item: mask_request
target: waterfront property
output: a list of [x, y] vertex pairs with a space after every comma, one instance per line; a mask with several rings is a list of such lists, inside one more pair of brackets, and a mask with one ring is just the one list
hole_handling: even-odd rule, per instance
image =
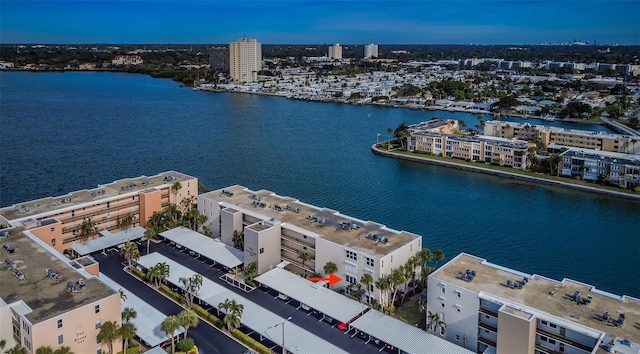
[[529, 145], [526, 141], [488, 136], [472, 136], [453, 134], [458, 125], [450, 123], [456, 121], [431, 121], [409, 126], [411, 133], [408, 145], [408, 151], [421, 152], [466, 160], [490, 163], [522, 169], [526, 169], [529, 164], [527, 153]]
[[637, 326], [640, 315], [640, 300], [632, 297], [615, 295], [597, 289], [593, 286], [569, 279], [558, 281], [538, 275], [525, 273], [490, 263], [485, 260], [463, 252], [430, 275], [427, 300], [427, 310], [446, 324], [446, 330], [438, 332], [448, 340], [481, 353], [489, 352], [506, 353], [600, 353], [610, 346], [620, 353], [637, 353], [640, 346], [640, 331]]
[[640, 185], [640, 157], [634, 155], [583, 149], [570, 148], [560, 154], [560, 160], [558, 164], [558, 170], [560, 175], [570, 177], [577, 177], [584, 180], [597, 181], [604, 184], [612, 184], [627, 189], [633, 189]]
[[640, 139], [625, 135], [562, 128], [524, 123], [517, 123], [491, 120], [491, 121], [485, 122], [484, 135], [507, 138], [514, 138], [528, 140], [532, 140], [539, 138], [545, 145], [554, 144], [565, 146], [629, 154], [640, 154]]
[[238, 41], [229, 43], [229, 67], [231, 79], [237, 83], [249, 83], [257, 81], [257, 75], [258, 71], [262, 70], [262, 58], [261, 43], [254, 39], [241, 38]]
[[[1, 230], [6, 258], [4, 262], [5, 271], [0, 272], [0, 340], [6, 341], [6, 348], [11, 348], [17, 345], [26, 348], [27, 353], [34, 353], [38, 348], [48, 346], [55, 349], [65, 346], [75, 353], [101, 353], [106, 347], [105, 343], [101, 343], [97, 338], [101, 325], [108, 321], [121, 324], [120, 295], [97, 280], [98, 264], [90, 257], [79, 258], [71, 262], [37, 237], [34, 233], [19, 227]], [[118, 348], [120, 340], [116, 340], [113, 345]]]
[[[80, 190], [60, 196], [44, 198], [18, 204], [0, 209], [0, 223], [16, 226], [22, 226], [61, 253], [75, 244], [96, 237], [100, 237], [122, 228], [122, 221], [129, 218], [130, 226], [145, 226], [146, 222], [153, 213], [161, 210], [170, 203], [178, 204], [184, 197], [197, 197], [198, 179], [172, 170], [153, 176], [122, 179], [87, 190]], [[89, 231], [81, 229], [83, 222], [90, 219], [93, 225], [91, 235], [83, 235]]]
[[[244, 250], [244, 264], [256, 262], [258, 275], [268, 271], [283, 261], [290, 262], [285, 268], [302, 274], [324, 273], [324, 266], [331, 261], [337, 266], [336, 274], [343, 279], [337, 286], [342, 287], [357, 283], [364, 274], [370, 274], [374, 282], [381, 277], [389, 275], [395, 269], [403, 265], [422, 248], [422, 237], [403, 231], [397, 231], [375, 222], [359, 220], [329, 209], [316, 207], [288, 197], [281, 196], [265, 190], [253, 191], [238, 185], [198, 195], [198, 210], [208, 218], [205, 224], [212, 232], [214, 237], [229, 245], [235, 245]], [[382, 294], [372, 286], [364, 297], [368, 303], [370, 296], [380, 301]], [[243, 244], [239, 244], [238, 236], [241, 232]]]

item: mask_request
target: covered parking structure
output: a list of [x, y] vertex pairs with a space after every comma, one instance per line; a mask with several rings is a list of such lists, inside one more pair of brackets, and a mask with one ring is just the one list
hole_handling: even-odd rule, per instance
[[141, 239], [144, 235], [146, 229], [142, 227], [137, 226], [130, 229], [118, 232], [113, 234], [107, 231], [101, 231], [102, 236], [85, 242], [72, 244], [71, 249], [80, 256], [92, 254], [98, 252], [104, 252], [108, 249], [116, 247], [123, 244], [128, 241], [133, 241]]
[[473, 352], [414, 326], [384, 314], [372, 309], [357, 319], [351, 324], [353, 328], [364, 333], [368, 343], [372, 341], [375, 343], [380, 342], [381, 350], [385, 348], [385, 344], [393, 347], [393, 352], [398, 353], [437, 353], [460, 354], [475, 354]]
[[290, 272], [284, 269], [288, 263], [286, 261], [281, 263], [273, 269], [255, 278], [256, 281], [263, 285], [289, 297], [299, 302], [301, 308], [307, 306], [321, 313], [324, 320], [326, 315], [340, 322], [348, 324], [356, 317], [368, 310], [368, 306], [324, 287], [327, 282], [323, 281], [315, 283]]
[[[196, 296], [200, 303], [216, 308], [226, 300], [234, 300], [245, 307], [241, 317], [241, 322], [248, 330], [248, 334], [257, 333], [261, 339], [265, 338], [282, 347], [283, 339], [283, 325], [286, 336], [284, 342], [287, 351], [293, 353], [348, 353], [325, 340], [243, 297], [203, 276], [202, 285]], [[179, 278], [193, 276], [196, 272], [158, 253], [154, 252], [148, 255], [142, 256], [138, 261], [139, 266], [148, 269], [164, 261], [169, 267], [169, 273], [168, 281], [179, 288]]]
[[[121, 302], [121, 309], [123, 310], [128, 307], [136, 311], [137, 315], [130, 321], [136, 326], [136, 336], [149, 348], [155, 347], [169, 341], [171, 338], [160, 329], [160, 324], [165, 320], [167, 316], [132, 293], [122, 287], [117, 283], [100, 272], [99, 280], [112, 289], [117, 292], [123, 290], [124, 296]], [[184, 328], [180, 327], [177, 331], [178, 338], [184, 332]]]
[[218, 263], [230, 270], [244, 264], [244, 252], [234, 248], [214, 239], [187, 228], [181, 226], [158, 234], [165, 239], [178, 245], [186, 248], [210, 260], [215, 264]]

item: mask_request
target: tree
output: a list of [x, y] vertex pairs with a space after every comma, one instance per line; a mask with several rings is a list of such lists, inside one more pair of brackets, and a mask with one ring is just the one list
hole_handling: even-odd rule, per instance
[[182, 187], [181, 183], [178, 181], [175, 181], [171, 187], [172, 192], [173, 190], [174, 196], [174, 203], [176, 204], [178, 203], [177, 196], [178, 198], [178, 193], [179, 191]]
[[151, 228], [147, 228], [145, 231], [144, 236], [146, 238], [147, 244], [147, 254], [151, 253], [150, 252], [150, 243], [151, 239], [156, 239], [157, 235], [157, 233], [155, 229]]
[[395, 300], [399, 286], [405, 282], [405, 275], [403, 270], [402, 267], [393, 270], [389, 278], [392, 291], [392, 298], [390, 304], [395, 304]]
[[128, 263], [128, 269], [131, 269], [134, 260], [138, 260], [140, 257], [140, 253], [137, 244], [133, 242], [129, 241], [127, 241], [124, 245], [123, 250], [123, 254]]
[[91, 219], [90, 217], [88, 218], [84, 218], [82, 223], [80, 226], [80, 237], [83, 242], [85, 242], [94, 235], [98, 233], [98, 229], [95, 224]]
[[122, 311], [121, 315], [122, 319], [124, 322], [125, 323], [129, 323], [131, 319], [133, 319], [137, 317], [137, 312], [133, 309], [129, 307], [127, 307]]
[[175, 353], [175, 346], [174, 339], [176, 330], [179, 330], [180, 324], [178, 319], [176, 315], [171, 315], [166, 317], [164, 321], [160, 324], [160, 328], [162, 332], [171, 337], [170, 338], [171, 342], [172, 354]]
[[394, 134], [395, 138], [399, 139], [401, 144], [401, 148], [406, 151], [405, 145], [405, 141], [410, 137], [411, 133], [408, 126], [403, 122], [395, 129]]
[[148, 269], [147, 273], [147, 277], [149, 281], [155, 282], [156, 287], [160, 287], [160, 284], [166, 281], [170, 274], [170, 266], [164, 262], [157, 264], [149, 269]]
[[337, 265], [333, 262], [329, 261], [331, 262], [327, 262], [324, 266], [323, 269], [326, 275], [329, 275], [334, 273], [338, 271], [338, 269]]
[[55, 350], [54, 353], [55, 354], [75, 354], [71, 351], [70, 347], [66, 346], [61, 346], [61, 347]]
[[303, 270], [306, 271], [305, 268], [305, 263], [311, 259], [311, 255], [307, 252], [298, 251], [297, 256], [301, 261]]
[[385, 296], [384, 296], [387, 290], [389, 290], [390, 286], [390, 282], [388, 278], [383, 276], [380, 277], [380, 278], [375, 281], [375, 286], [380, 292], [380, 304], [383, 309], [385, 306]]
[[444, 254], [442, 250], [438, 249], [433, 251], [433, 257], [435, 261], [434, 268], [434, 270], [437, 266], [437, 263], [443, 259], [444, 259]]
[[177, 315], [179, 324], [184, 328], [184, 337], [186, 338], [190, 327], [196, 327], [199, 322], [199, 316], [193, 311], [188, 309], [181, 312]]
[[252, 262], [248, 264], [247, 265], [244, 270], [244, 276], [245, 282], [253, 282], [253, 278], [257, 275], [258, 265], [257, 267], [257, 262]]
[[244, 305], [239, 304], [234, 300], [227, 299], [223, 302], [219, 303], [218, 307], [218, 311], [221, 309], [225, 311], [225, 317], [223, 318], [223, 322], [227, 328], [227, 330], [231, 333], [232, 331], [240, 326], [242, 313], [244, 309]]
[[118, 217], [117, 221], [117, 225], [120, 230], [124, 230], [130, 228], [135, 220], [134, 214], [128, 213], [122, 217]]
[[232, 240], [234, 247], [234, 248], [245, 251], [244, 250], [244, 233], [240, 231], [236, 230], [235, 229], [232, 236]]
[[129, 322], [122, 324], [118, 332], [119, 336], [119, 337], [123, 339], [123, 353], [126, 353], [129, 343], [129, 341], [133, 339], [136, 335], [136, 330], [137, 330], [134, 324]]
[[49, 346], [44, 346], [46, 347], [41, 347], [37, 349], [36, 348], [35, 354], [54, 354], [54, 350]]
[[373, 279], [370, 273], [364, 273], [360, 280], [361, 285], [362, 284], [366, 291], [367, 296], [370, 297], [370, 286], [373, 282]]
[[203, 279], [202, 275], [196, 273], [189, 278], [183, 277], [179, 278], [179, 282], [183, 285], [183, 289], [185, 293], [185, 297], [187, 305], [187, 307], [191, 308], [193, 304], [193, 301], [199, 290], [202, 285]]
[[427, 318], [427, 330], [432, 331], [430, 332], [435, 333], [437, 329], [441, 328], [441, 333], [444, 334], [446, 330], [446, 323], [443, 322], [438, 313], [433, 313], [430, 311], [428, 311]]
[[119, 325], [115, 322], [111, 321], [107, 321], [101, 325], [100, 330], [98, 334], [98, 337], [101, 341], [106, 343], [109, 349], [109, 354], [113, 354], [113, 342], [116, 341], [119, 335]]
[[27, 350], [26, 348], [21, 346], [18, 343], [17, 345], [4, 352], [4, 354], [28, 354]]
[[118, 290], [120, 297], [121, 301], [126, 301], [127, 297], [127, 296], [123, 288], [121, 288]]

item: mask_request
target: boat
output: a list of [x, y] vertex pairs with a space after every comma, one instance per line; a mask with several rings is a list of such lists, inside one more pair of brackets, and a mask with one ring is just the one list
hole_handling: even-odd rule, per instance
[[555, 121], [555, 117], [553, 116], [545, 115], [540, 118], [544, 121], [551, 121], [549, 122]]

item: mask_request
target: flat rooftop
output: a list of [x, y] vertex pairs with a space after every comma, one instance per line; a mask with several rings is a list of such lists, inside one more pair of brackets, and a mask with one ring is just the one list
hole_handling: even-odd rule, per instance
[[[213, 199], [236, 210], [240, 208], [252, 211], [265, 216], [265, 220], [273, 218], [284, 224], [291, 224], [315, 234], [319, 237], [369, 254], [377, 257], [381, 257], [407, 244], [420, 236], [403, 231], [398, 231], [388, 228], [381, 224], [369, 221], [362, 221], [339, 213], [331, 209], [315, 207], [292, 198], [281, 196], [267, 190], [252, 191], [242, 186], [237, 185], [209, 192], [200, 196]], [[371, 233], [387, 239], [387, 243], [377, 242], [368, 238]], [[343, 227], [345, 222], [358, 224], [358, 228]], [[264, 206], [256, 205], [257, 197]], [[313, 221], [314, 217], [324, 222]]]
[[49, 213], [83, 204], [123, 195], [128, 195], [149, 189], [151, 190], [164, 185], [171, 185], [177, 181], [181, 182], [195, 178], [179, 172], [169, 171], [152, 176], [143, 176], [118, 180], [104, 185], [99, 185], [95, 188], [76, 191], [60, 196], [48, 197], [31, 201], [20, 203], [0, 209], [0, 214], [9, 221], [34, 216], [45, 212]]
[[543, 130], [547, 129], [556, 134], [568, 134], [584, 136], [590, 136], [600, 138], [617, 139], [630, 137], [627, 135], [593, 131], [574, 129], [563, 128], [554, 126], [543, 125], [539, 125], [527, 123], [522, 123], [492, 120], [485, 123], [497, 123], [501, 125], [499, 126], [504, 126], [508, 125], [515, 128], [522, 129], [526, 126], [532, 127], [538, 130]]
[[[8, 259], [13, 261], [18, 270], [25, 276], [24, 280], [19, 280], [11, 270], [4, 271], [8, 265], [3, 261], [2, 265], [3, 271], [0, 271], [0, 298], [9, 303], [22, 300], [34, 311], [26, 315], [27, 319], [35, 324], [107, 297], [116, 293], [95, 278], [85, 278], [71, 266], [45, 249], [23, 233], [21, 228], [13, 228], [7, 238], [1, 239], [0, 243], [9, 245], [16, 250], [11, 254], [5, 249], [0, 250], [3, 260]], [[86, 284], [84, 293], [70, 293], [66, 287], [67, 282], [75, 282], [82, 277]], [[45, 267], [58, 273], [59, 277], [56, 282], [45, 274]]]
[[[520, 272], [488, 263], [486, 260], [462, 253], [436, 271], [430, 276], [479, 293], [487, 293], [539, 311], [545, 312], [571, 322], [583, 325], [603, 332], [610, 336], [628, 338], [636, 343], [640, 342], [640, 300], [631, 297], [614, 295], [598, 290], [593, 286], [568, 279], [557, 281], [537, 275], [533, 275]], [[624, 325], [617, 327], [610, 322], [601, 320], [604, 312], [609, 312], [612, 320], [616, 321], [620, 313], [625, 314], [626, 318]], [[591, 303], [586, 305], [579, 305], [571, 299], [575, 291], [580, 291], [581, 297], [593, 296]], [[506, 286], [507, 280], [522, 280], [525, 276], [531, 279], [520, 289], [512, 289]], [[461, 275], [468, 269], [477, 272], [471, 283], [461, 279]]]

